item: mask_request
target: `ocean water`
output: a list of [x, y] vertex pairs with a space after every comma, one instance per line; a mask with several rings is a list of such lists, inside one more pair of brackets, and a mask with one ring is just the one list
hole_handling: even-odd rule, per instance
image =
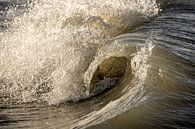
[[95, 0], [30, 0], [0, 0], [0, 43], [0, 128], [5, 129], [15, 129], [19, 128], [30, 129], [43, 129], [47, 128], [56, 129], [128, 129], [152, 129], [156, 128], [163, 129], [193, 129], [195, 122], [195, 36], [195, 2], [192, 0], [179, 0], [175, 1], [163, 0]]

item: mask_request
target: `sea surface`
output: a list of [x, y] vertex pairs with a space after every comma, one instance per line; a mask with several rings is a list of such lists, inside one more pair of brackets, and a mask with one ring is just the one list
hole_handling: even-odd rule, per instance
[[83, 0], [0, 0], [0, 129], [195, 129], [195, 0]]

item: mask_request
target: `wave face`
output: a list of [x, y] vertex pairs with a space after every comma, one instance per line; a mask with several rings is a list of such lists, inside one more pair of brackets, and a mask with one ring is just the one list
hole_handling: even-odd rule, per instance
[[[195, 112], [194, 113], [195, 105], [195, 37], [194, 39], [195, 29], [194, 25], [195, 18], [194, 1], [179, 1], [171, 2], [167, 1], [123, 0], [110, 0], [106, 1], [100, 0], [92, 1], [94, 0], [41, 0], [39, 1], [33, 1], [16, 3], [2, 2], [2, 13], [0, 41], [0, 128], [6, 129], [19, 128], [39, 129], [50, 128], [68, 129], [87, 128], [97, 129], [100, 128], [106, 129], [133, 128], [193, 128]], [[158, 1], [162, 5], [164, 9], [159, 9]], [[12, 5], [6, 9], [7, 5]]]
[[3, 87], [3, 91], [6, 97], [5, 101], [11, 101], [19, 103], [38, 101], [46, 101], [50, 103], [58, 103], [71, 100], [76, 101], [87, 96], [83, 77], [89, 65], [94, 58], [97, 49], [104, 45], [111, 38], [123, 33], [127, 30], [132, 27], [158, 12], [155, 1], [148, 2], [138, 1], [123, 1], [119, 0], [113, 1], [106, 1], [100, 0], [96, 1], [88, 0], [83, 0], [79, 1], [75, 0], [70, 1], [58, 0], [54, 1], [43, 0], [41, 1], [33, 1], [33, 3], [29, 3], [29, 6], [25, 13], [19, 16], [14, 18], [16, 14], [12, 8], [8, 9], [5, 14], [9, 18], [14, 20], [7, 22], [8, 29], [5, 32], [1, 33], [1, 69], [0, 74]]

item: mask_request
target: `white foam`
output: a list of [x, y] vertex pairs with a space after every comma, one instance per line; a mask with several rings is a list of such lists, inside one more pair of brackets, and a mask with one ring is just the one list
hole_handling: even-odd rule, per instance
[[[12, 99], [16, 99], [20, 102], [28, 102], [37, 100], [39, 98], [45, 98], [52, 103], [81, 97], [82, 95], [83, 76], [87, 68], [94, 57], [97, 49], [105, 43], [109, 39], [117, 35], [122, 34], [125, 29], [133, 27], [144, 20], [158, 13], [158, 8], [155, 0], [145, 1], [147, 0], [68, 0], [41, 0], [35, 2], [35, 5], [29, 9], [29, 12], [15, 18], [10, 26], [8, 31], [0, 34], [0, 79], [6, 79], [10, 82], [9, 86], [6, 86], [6, 90], [10, 95]], [[46, 94], [45, 87], [49, 87], [49, 93]]]

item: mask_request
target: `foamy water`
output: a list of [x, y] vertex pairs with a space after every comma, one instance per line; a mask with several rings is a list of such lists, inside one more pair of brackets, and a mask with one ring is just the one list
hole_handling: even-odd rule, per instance
[[67, 0], [37, 0], [26, 2], [22, 0], [20, 1], [0, 1], [0, 7], [3, 11], [0, 12], [0, 28], [2, 28], [0, 32], [0, 128], [7, 129], [17, 129], [21, 128], [36, 129], [54, 128], [63, 129], [122, 129], [131, 128], [135, 129], [168, 128], [186, 128], [193, 129], [194, 120], [195, 96], [195, 66], [194, 24], [195, 16], [195, 4], [193, 0], [178, 0], [174, 1], [164, 0]]
[[[87, 0], [57, 0], [53, 1], [44, 0], [40, 1], [35, 1], [32, 7], [30, 7], [27, 13], [22, 14], [14, 19], [6, 32], [1, 33], [1, 69], [0, 74], [2, 79], [6, 79], [7, 83], [5, 90], [12, 97], [9, 99], [16, 99], [20, 102], [28, 102], [35, 101], [39, 98], [58, 103], [60, 101], [77, 100], [85, 96], [84, 75], [89, 65], [94, 58], [97, 49], [106, 43], [111, 37], [118, 35], [149, 18], [158, 13], [159, 10], [155, 1], [134, 0], [130, 1], [121, 0], [109, 1], [97, 0], [99, 1]], [[13, 12], [9, 9], [7, 15], [9, 16]]]

